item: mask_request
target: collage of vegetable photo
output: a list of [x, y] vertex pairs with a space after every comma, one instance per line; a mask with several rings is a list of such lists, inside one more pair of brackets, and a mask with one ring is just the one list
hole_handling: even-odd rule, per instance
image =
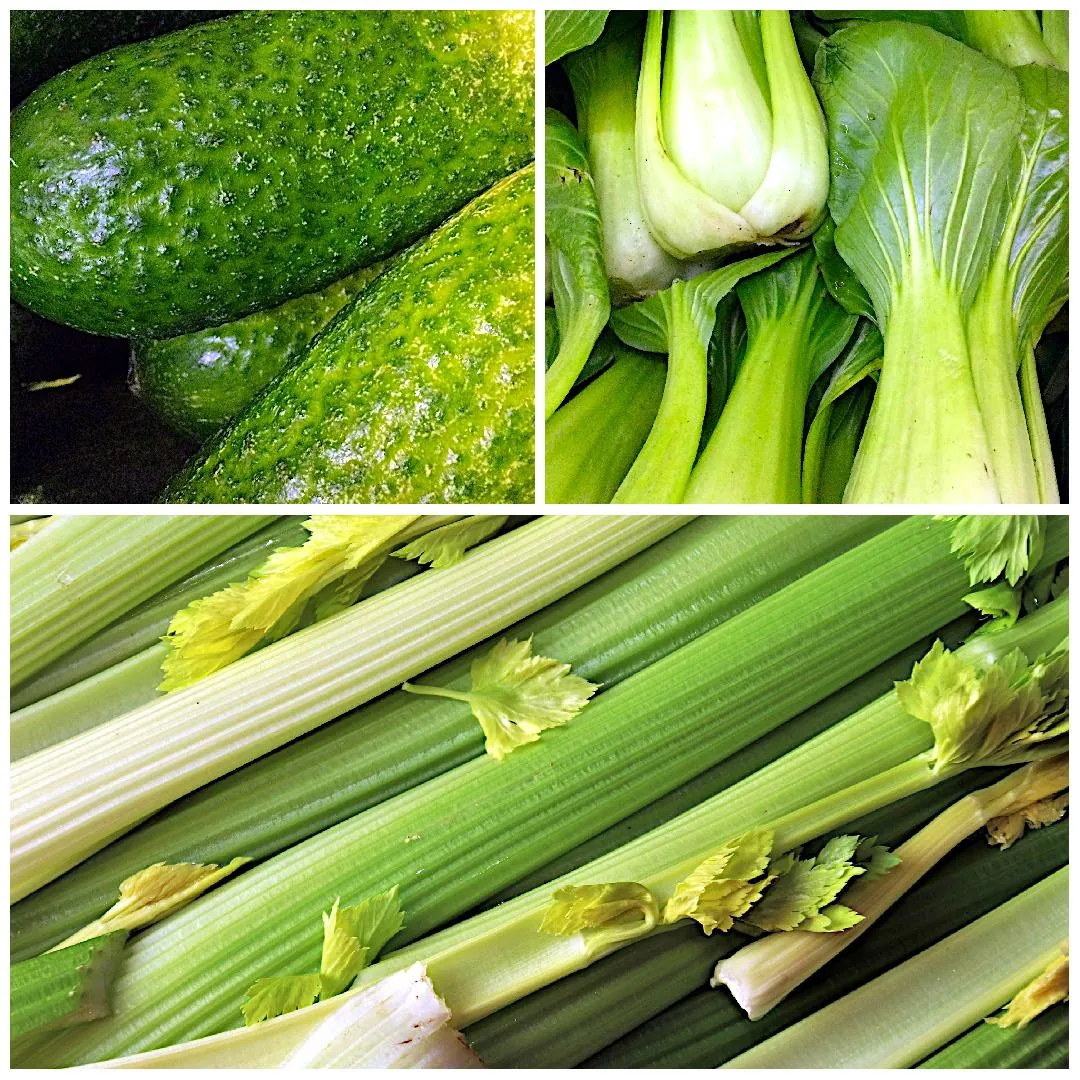
[[597, 9], [562, 6], [147, 10], [10, 9], [10, 407], [8, 603], [9, 1061], [10, 1069], [1062, 1069], [1069, 1065], [1068, 11]]

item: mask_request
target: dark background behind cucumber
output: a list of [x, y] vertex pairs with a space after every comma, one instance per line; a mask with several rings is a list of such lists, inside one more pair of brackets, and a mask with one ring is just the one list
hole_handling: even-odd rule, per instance
[[[173, 432], [128, 392], [126, 384], [130, 347], [127, 341], [97, 337], [59, 326], [11, 303], [11, 493], [14, 502], [79, 503], [104, 502], [151, 502], [198, 444]], [[59, 71], [104, 51], [226, 15], [230, 11], [75, 11], [11, 11], [10, 85], [11, 108]], [[81, 378], [71, 385], [31, 391], [27, 385], [77, 375]]]

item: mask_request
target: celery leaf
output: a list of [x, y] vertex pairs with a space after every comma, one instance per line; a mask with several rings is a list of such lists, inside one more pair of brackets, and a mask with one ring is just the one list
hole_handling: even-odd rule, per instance
[[983, 615], [989, 617], [990, 621], [978, 629], [977, 634], [995, 633], [1012, 628], [1020, 614], [1021, 604], [1021, 588], [1003, 581], [963, 596], [963, 601]]
[[952, 518], [955, 523], [952, 535], [951, 550], [962, 557], [972, 586], [997, 580], [1003, 573], [1009, 585], [1015, 585], [1040, 561], [1044, 544], [1044, 518], [1034, 515], [965, 515]]
[[987, 1019], [988, 1023], [1005, 1028], [1014, 1027], [1021, 1029], [1050, 1006], [1067, 999], [1069, 994], [1069, 964], [1066, 945], [1061, 955], [1055, 957], [1041, 974], [1024, 988], [1010, 1001], [1001, 1015]]
[[119, 930], [129, 931], [141, 928], [163, 919], [188, 903], [251, 860], [243, 857], [234, 859], [228, 865], [181, 863], [156, 863], [125, 879], [120, 885], [118, 901], [101, 916], [54, 947], [53, 951]]
[[471, 516], [435, 529], [391, 553], [396, 558], [416, 561], [423, 565], [430, 565], [434, 569], [441, 569], [452, 565], [463, 558], [467, 550], [479, 544], [499, 531], [507, 521], [507, 516]]
[[398, 900], [398, 889], [395, 885], [388, 891], [368, 898], [358, 905], [344, 908], [340, 907], [340, 898], [336, 898], [329, 912], [323, 912], [323, 942], [319, 973], [263, 979], [256, 982], [248, 991], [248, 1000], [243, 1007], [246, 1022], [250, 1025], [338, 995], [350, 987], [360, 972], [374, 961], [383, 947], [404, 926], [404, 916]]
[[471, 690], [467, 692], [406, 682], [403, 687], [406, 691], [423, 695], [448, 697], [468, 702], [486, 737], [485, 751], [500, 761], [520, 745], [537, 741], [542, 730], [564, 725], [581, 711], [597, 689], [597, 685], [570, 673], [570, 665], [531, 653], [531, 638], [525, 641], [501, 640], [490, 652], [474, 661], [471, 668]]
[[278, 549], [244, 583], [236, 584], [193, 602], [174, 616], [164, 639], [170, 649], [163, 663], [164, 679], [158, 689], [169, 691], [187, 687], [245, 655], [262, 642], [279, 638], [294, 628], [309, 600], [350, 574], [354, 586], [357, 572], [373, 572], [396, 537], [414, 521], [416, 517], [326, 515], [309, 519], [305, 525], [311, 535], [301, 547]]
[[867, 872], [856, 860], [862, 842], [859, 836], [845, 835], [830, 839], [816, 856], [800, 858], [796, 852], [780, 856], [769, 869], [773, 879], [759, 902], [743, 917], [745, 921], [765, 931], [788, 931], [796, 929], [813, 932], [833, 932], [849, 928], [862, 920], [863, 916], [842, 905], [833, 903], [850, 880]]
[[287, 976], [259, 979], [247, 990], [247, 999], [241, 1008], [248, 1026], [310, 1006], [319, 999], [321, 988], [321, 977], [317, 974]]
[[705, 860], [685, 879], [677, 884], [664, 909], [664, 922], [669, 923], [688, 917], [698, 921], [708, 936], [716, 929], [725, 932], [758, 901], [774, 877], [767, 873], [774, 835], [768, 830], [754, 830], [725, 843], [717, 852]]
[[645, 933], [654, 927], [658, 919], [658, 905], [650, 890], [632, 881], [596, 885], [566, 886], [554, 892], [554, 902], [546, 911], [540, 927], [541, 932], [557, 935], [568, 935], [600, 929], [615, 931], [617, 937], [627, 937]]
[[1030, 665], [1018, 649], [981, 673], [937, 641], [926, 656], [914, 666], [911, 679], [896, 684], [897, 700], [906, 712], [930, 725], [934, 734], [933, 769], [938, 773], [959, 767], [1018, 764], [1060, 752], [1068, 736], [1068, 654], [1065, 646]]

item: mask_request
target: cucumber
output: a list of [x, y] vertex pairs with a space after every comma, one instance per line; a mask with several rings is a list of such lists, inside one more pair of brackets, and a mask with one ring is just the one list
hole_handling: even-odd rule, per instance
[[83, 60], [117, 46], [144, 40], [229, 14], [223, 11], [10, 10], [11, 46], [10, 51], [11, 100], [13, 106], [38, 86], [59, 72]]
[[246, 12], [110, 51], [59, 74], [32, 94], [11, 116], [11, 288], [15, 300], [56, 321], [112, 337], [161, 338], [221, 323], [319, 289], [415, 240], [533, 155], [533, 11], [305, 11]]
[[301, 354], [309, 343], [357, 293], [378, 276], [384, 266], [383, 262], [358, 271], [324, 289], [223, 325], [167, 339], [132, 342], [129, 388], [174, 429], [203, 441], [234, 416], [276, 375]]
[[166, 491], [165, 501], [206, 503], [291, 502], [471, 503], [532, 502], [533, 487], [534, 370], [533, 349], [533, 205], [534, 169], [531, 165], [499, 183], [402, 256], [348, 306], [295, 363], [276, 377], [234, 422], [213, 438]]

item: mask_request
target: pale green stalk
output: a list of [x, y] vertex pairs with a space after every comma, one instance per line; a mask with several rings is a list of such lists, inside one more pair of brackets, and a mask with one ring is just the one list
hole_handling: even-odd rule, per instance
[[668, 370], [660, 406], [646, 441], [612, 499], [616, 503], [669, 503], [681, 501], [697, 454], [704, 417], [707, 389], [707, 339], [703, 342], [692, 311], [693, 295], [686, 283], [677, 281], [670, 287]]
[[1048, 797], [1068, 786], [1068, 762], [1064, 758], [1027, 765], [992, 786], [970, 794], [946, 810], [894, 851], [901, 863], [879, 878], [855, 880], [843, 893], [843, 903], [865, 917], [852, 928], [836, 933], [813, 933], [799, 930], [770, 934], [748, 944], [718, 965], [713, 985], [725, 985], [752, 1021], [760, 1018], [877, 923], [878, 919], [958, 844], [1013, 807]]
[[107, 669], [12, 714], [10, 720], [10, 755], [12, 761], [17, 761], [97, 726], [155, 699], [159, 694], [157, 688], [162, 678], [162, 663], [169, 649], [164, 643], [158, 643]]
[[[933, 266], [928, 249], [916, 239], [911, 240], [911, 267], [891, 303], [885, 335], [885, 351], [880, 381], [844, 496], [844, 502], [935, 503], [966, 503], [993, 504], [1001, 501], [996, 485], [984, 423], [972, 381], [968, 343], [955, 292]], [[927, 332], [928, 311], [935, 312], [932, 334]]]
[[915, 957], [728, 1062], [724, 1068], [833, 1069], [903, 1068], [912, 1066], [1005, 1004], [1016, 992], [1043, 971], [1068, 933], [1068, 871], [1066, 867]]
[[15, 687], [162, 588], [183, 577], [215, 555], [267, 525], [272, 517], [248, 515], [153, 516], [74, 516], [56, 519], [33, 540], [12, 552], [10, 559], [10, 682]]
[[454, 566], [418, 577], [236, 662], [196, 684], [15, 764], [12, 769], [11, 888], [12, 902], [34, 891], [171, 801], [380, 694], [548, 604], [679, 528], [687, 518], [574, 517], [541, 519], [479, 547]]

